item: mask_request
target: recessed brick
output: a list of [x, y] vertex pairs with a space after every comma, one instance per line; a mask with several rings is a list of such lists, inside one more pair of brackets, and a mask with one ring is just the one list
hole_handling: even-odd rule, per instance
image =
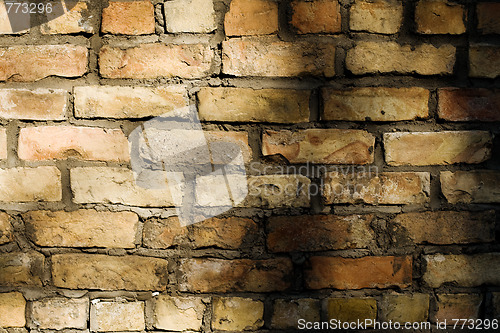
[[216, 297], [213, 301], [213, 308], [212, 329], [219, 330], [230, 331], [256, 330], [264, 326], [264, 321], [263, 317], [264, 313], [264, 304], [262, 301], [254, 300], [249, 298], [235, 297]]
[[61, 172], [56, 167], [50, 166], [41, 166], [34, 168], [26, 168], [22, 167], [18, 168], [0, 169], [0, 202], [27, 202], [50, 201], [60, 201], [62, 197]]
[[438, 90], [438, 114], [440, 118], [450, 121], [500, 121], [500, 112], [497, 111], [500, 109], [500, 90], [496, 89], [491, 90], [478, 88], [474, 89], [458, 88], [444, 88]]
[[94, 33], [94, 26], [96, 21], [90, 10], [87, 1], [78, 1], [69, 12], [66, 7], [64, 15], [58, 16], [59, 12], [59, 5], [54, 4], [54, 8], [52, 13], [46, 13], [48, 21], [40, 26], [42, 34], [48, 34], [52, 35], [57, 34], [65, 34], [88, 33]]
[[313, 1], [294, 1], [291, 3], [292, 17], [290, 22], [293, 28], [295, 28], [299, 34], [320, 33], [330, 34], [331, 33], [337, 33], [341, 31], [341, 22], [340, 5], [337, 0], [317, 0]]
[[26, 323], [25, 316], [26, 301], [21, 293], [17, 292], [11, 292], [9, 293], [0, 293], [0, 327], [4, 328], [11, 327], [24, 327]]
[[101, 31], [104, 33], [134, 35], [153, 34], [155, 31], [155, 21], [153, 4], [149, 1], [134, 1], [128, 2], [114, 1], [110, 1], [107, 7], [103, 9], [102, 16]]
[[40, 300], [33, 301], [31, 304], [31, 316], [32, 326], [37, 328], [59, 330], [68, 328], [81, 329], [86, 329], [89, 309], [89, 298], [70, 299], [58, 297], [53, 298], [47, 298]]
[[[454, 319], [476, 319], [480, 318], [479, 311], [484, 298], [479, 294], [437, 294], [437, 309], [432, 320], [442, 322], [446, 321], [449, 326], [455, 325]], [[460, 327], [463, 322], [459, 322]]]
[[401, 26], [403, 18], [403, 7], [400, 1], [387, 0], [373, 2], [361, 0], [357, 0], [351, 7], [350, 12], [350, 30], [355, 31], [364, 31], [372, 33], [390, 34], [394, 34], [398, 32]]
[[403, 323], [409, 322], [413, 323], [418, 322], [424, 322], [428, 320], [429, 308], [429, 295], [425, 294], [415, 293], [411, 295], [406, 295], [402, 294], [398, 295], [384, 295], [380, 304], [383, 321], [389, 321]]
[[421, 0], [416, 4], [415, 15], [415, 19], [417, 26], [417, 32], [424, 34], [462, 34], [466, 32], [464, 20], [466, 17], [465, 7], [446, 0]]
[[40, 253], [33, 251], [28, 251], [24, 252], [20, 252], [0, 253], [0, 285], [9, 286], [35, 286], [42, 287], [42, 280], [45, 257]]
[[230, 4], [230, 10], [226, 13], [224, 23], [225, 32], [227, 36], [239, 36], [272, 34], [278, 31], [278, 4], [275, 2], [267, 0], [233, 0]]
[[377, 316], [377, 303], [375, 299], [367, 297], [368, 298], [333, 298], [327, 299], [326, 308], [327, 306], [327, 315], [329, 320], [334, 319], [344, 322], [351, 322], [364, 321], [367, 319], [375, 320]]
[[158, 329], [173, 331], [198, 331], [202, 330], [203, 321], [203, 317], [206, 307], [201, 298], [197, 297], [173, 297], [165, 295], [159, 295], [154, 302], [154, 327]]
[[68, 104], [68, 95], [67, 91], [58, 89], [47, 89], [39, 88], [37, 89], [0, 89], [0, 118], [11, 119], [36, 120], [62, 120], [66, 118], [65, 114]]
[[133, 302], [99, 302], [92, 304], [90, 314], [90, 330], [94, 332], [133, 331], [141, 331], [145, 329], [145, 323], [144, 302], [138, 301]]
[[321, 306], [319, 300], [306, 298], [301, 299], [278, 299], [274, 301], [273, 311], [271, 323], [271, 328], [276, 329], [296, 329], [298, 321], [302, 319], [308, 322], [316, 322], [320, 320], [320, 316]]
[[10, 217], [6, 213], [0, 212], [0, 245], [13, 241], [14, 237], [14, 230], [10, 222]]
[[483, 34], [500, 34], [500, 3], [488, 2], [481, 2], [483, 3], [478, 3], [476, 8], [478, 24], [477, 27], [479, 31]]
[[500, 202], [500, 194], [497, 189], [500, 188], [500, 173], [493, 171], [458, 171], [454, 172], [448, 171], [444, 171], [440, 173], [441, 189], [442, 192], [448, 201], [453, 204], [460, 203], [496, 203]]
[[500, 76], [500, 47], [491, 45], [476, 45], [470, 47], [469, 52], [469, 76], [473, 77], [484, 78], [489, 78], [493, 79]]
[[165, 16], [166, 30], [171, 33], [180, 33], [184, 32], [199, 33], [208, 33], [214, 31], [217, 27], [215, 19], [216, 15], [214, 9], [213, 0], [172, 0], [163, 3]]

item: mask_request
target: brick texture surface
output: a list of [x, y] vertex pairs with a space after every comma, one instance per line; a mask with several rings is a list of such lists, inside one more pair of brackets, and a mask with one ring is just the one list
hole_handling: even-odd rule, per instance
[[421, 0], [416, 4], [415, 15], [415, 19], [417, 26], [417, 32], [424, 34], [462, 34], [466, 32], [466, 28], [464, 18], [466, 15], [464, 6], [445, 0]]
[[350, 29], [354, 31], [366, 31], [371, 33], [390, 34], [394, 34], [398, 32], [401, 26], [403, 18], [403, 7], [401, 2], [392, 0], [386, 1], [386, 0], [371, 2], [372, 1], [357, 0], [352, 6], [350, 10]]
[[226, 36], [239, 36], [260, 35], [275, 34], [278, 30], [278, 3], [267, 0], [236, 0], [231, 1], [230, 8], [225, 17], [224, 24]]
[[311, 34], [316, 33], [329, 34], [341, 32], [341, 24], [340, 5], [338, 1], [334, 0], [316, 0], [311, 2], [299, 1], [293, 1], [291, 4], [292, 16], [290, 24], [296, 29], [298, 34]]
[[110, 1], [108, 7], [104, 8], [102, 15], [101, 31], [105, 33], [131, 35], [141, 35], [154, 33], [155, 29], [154, 6], [149, 0], [146, 1], [134, 1], [130, 2], [114, 1]]

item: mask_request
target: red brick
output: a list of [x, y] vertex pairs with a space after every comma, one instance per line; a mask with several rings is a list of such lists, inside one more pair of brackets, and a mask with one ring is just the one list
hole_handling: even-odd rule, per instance
[[420, 0], [416, 6], [415, 13], [415, 20], [417, 24], [417, 32], [424, 34], [462, 34], [466, 32], [466, 29], [464, 21], [466, 14], [464, 6], [456, 4], [452, 2], [444, 0]]
[[261, 35], [272, 34], [278, 31], [278, 4], [275, 2], [267, 0], [233, 0], [230, 4], [230, 8], [225, 17], [224, 25], [226, 36], [232, 36]]
[[355, 259], [338, 257], [314, 257], [310, 258], [307, 269], [305, 273], [305, 281], [307, 289], [322, 289], [326, 288], [345, 289], [382, 288], [396, 287], [405, 288], [410, 286], [412, 281], [412, 261], [411, 257], [398, 257], [388, 256], [386, 257], [364, 257]]
[[299, 34], [318, 33], [336, 33], [341, 31], [341, 21], [340, 6], [337, 0], [316, 0], [314, 1], [292, 1], [291, 6], [292, 12], [291, 25], [296, 29]]
[[497, 111], [500, 109], [500, 89], [491, 90], [487, 89], [457, 88], [444, 88], [438, 90], [438, 114], [440, 118], [450, 121], [500, 121], [500, 112]]
[[4, 128], [0, 128], [0, 160], [2, 159], [6, 159], [7, 157], [7, 138], [6, 129]]
[[[480, 317], [479, 311], [483, 300], [482, 295], [478, 294], [437, 294], [437, 310], [433, 317], [433, 321], [447, 322], [448, 326], [453, 326], [455, 323], [454, 319], [476, 319]], [[461, 321], [458, 327], [461, 327], [462, 323]]]
[[42, 287], [43, 272], [45, 257], [40, 253], [29, 250], [25, 252], [0, 253], [0, 285], [12, 287], [13, 286], [35, 286]]
[[493, 171], [458, 171], [454, 172], [448, 171], [442, 171], [440, 177], [442, 192], [448, 201], [453, 204], [460, 203], [500, 203], [500, 194], [498, 190], [500, 187], [500, 173]]
[[478, 30], [483, 34], [500, 34], [500, 3], [488, 2], [478, 3], [477, 8]]
[[493, 79], [500, 76], [500, 47], [491, 45], [476, 45], [470, 47], [469, 52], [469, 76], [474, 77], [485, 78], [489, 78]]
[[101, 32], [105, 33], [133, 35], [151, 34], [155, 32], [155, 26], [154, 9], [153, 4], [149, 1], [134, 1], [130, 2], [110, 1], [108, 7], [104, 8], [102, 14]]
[[34, 90], [22, 89], [0, 89], [0, 117], [7, 119], [40, 120], [62, 120], [66, 118], [66, 111], [68, 104], [68, 91], [57, 89], [45, 89], [39, 88]]

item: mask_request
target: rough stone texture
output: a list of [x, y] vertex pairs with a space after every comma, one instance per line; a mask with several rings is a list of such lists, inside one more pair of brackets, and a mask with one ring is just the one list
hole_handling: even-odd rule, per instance
[[440, 75], [452, 74], [456, 57], [456, 49], [452, 45], [446, 44], [437, 48], [429, 44], [424, 44], [414, 47], [407, 45], [401, 45], [395, 42], [379, 42], [364, 41], [358, 42], [356, 46], [347, 52], [346, 63], [347, 69], [356, 75], [375, 73], [389, 73], [394, 72], [401, 74]]
[[171, 33], [191, 32], [194, 33], [208, 33], [214, 31], [217, 27], [215, 19], [215, 14], [213, 0], [171, 0], [163, 3], [166, 26], [166, 30]]
[[256, 176], [248, 177], [248, 195], [245, 200], [240, 206], [245, 207], [277, 208], [280, 207], [308, 207], [310, 202], [309, 193], [310, 181], [307, 177], [299, 175], [264, 175], [262, 176]]
[[496, 285], [500, 285], [500, 253], [481, 253], [483, 254], [465, 255], [444, 255], [440, 254], [424, 256], [426, 264], [426, 270], [423, 279], [431, 288], [437, 288], [446, 283], [450, 283], [462, 287], [473, 287], [485, 284]]
[[372, 33], [390, 34], [394, 34], [398, 32], [401, 26], [403, 18], [403, 7], [401, 2], [392, 0], [380, 0], [373, 2], [362, 0], [358, 0], [351, 6], [350, 13], [350, 30], [357, 31], [364, 31]]
[[249, 298], [233, 297], [217, 297], [213, 299], [213, 308], [212, 329], [230, 331], [256, 330], [260, 328], [264, 325], [263, 314], [264, 316], [264, 302], [253, 300]]
[[441, 190], [448, 201], [453, 204], [460, 203], [496, 203], [500, 202], [500, 193], [497, 188], [500, 188], [500, 173], [493, 171], [458, 171], [454, 172], [448, 171], [443, 171], [440, 176], [441, 184]]
[[332, 33], [337, 33], [341, 31], [341, 23], [340, 6], [338, 0], [316, 0], [311, 2], [299, 1], [293, 1], [291, 4], [292, 15], [291, 22], [292, 27], [296, 29], [299, 34], [319, 33], [323, 33], [327, 34]]
[[278, 4], [275, 2], [267, 0], [236, 0], [231, 1], [229, 11], [226, 13], [224, 23], [225, 32], [226, 36], [239, 36], [272, 34], [278, 32]]
[[300, 123], [309, 121], [309, 101], [311, 93], [307, 90], [270, 89], [232, 88], [219, 87], [221, 88], [201, 88], [197, 95], [199, 103], [199, 116], [202, 121], [256, 122], [285, 123]]
[[[236, 76], [265, 77], [282, 77], [305, 76], [312, 75], [316, 76], [333, 77], [335, 74], [335, 47], [332, 43], [316, 42], [316, 43], [300, 41], [290, 42], [283, 42], [274, 37], [264, 37], [260, 38], [233, 38], [222, 43], [222, 73]], [[265, 58], [261, 54], [266, 54]]]
[[438, 90], [438, 114], [440, 118], [450, 121], [500, 121], [500, 112], [497, 111], [500, 109], [500, 89], [491, 90], [478, 88], [471, 88], [467, 89], [461, 88], [444, 88]]
[[385, 159], [387, 164], [395, 166], [406, 165], [444, 165], [462, 163], [476, 164], [481, 163], [491, 158], [492, 136], [489, 132], [483, 131], [443, 131], [439, 132], [410, 132], [384, 133], [384, 137]]
[[7, 243], [8, 243], [14, 240], [14, 230], [10, 222], [10, 216], [2, 212], [0, 212], [0, 245]]
[[2, 159], [6, 159], [8, 154], [7, 142], [7, 138], [6, 129], [2, 128], [0, 128], [0, 160]]
[[33, 211], [23, 214], [27, 234], [32, 241], [39, 246], [56, 247], [95, 247], [118, 248], [131, 248], [135, 247], [135, 238], [138, 228], [139, 221], [137, 215], [131, 212], [100, 212], [93, 210], [78, 210], [73, 212], [55, 211]]
[[124, 168], [98, 167], [82, 167], [80, 168], [74, 168], [70, 170], [71, 186], [75, 203], [112, 203], [139, 206], [153, 207], [158, 206], [173, 206], [175, 202], [183, 202], [179, 199], [182, 195], [180, 189], [175, 191], [175, 193], [171, 193], [170, 189], [165, 180], [165, 187], [158, 189], [145, 188], [136, 184], [132, 170]]
[[87, 71], [88, 51], [86, 47], [73, 45], [26, 45], [22, 46], [0, 47], [0, 81], [11, 81], [28, 82], [37, 81], [50, 76], [69, 77], [78, 77], [84, 75]]
[[363, 321], [367, 319], [375, 320], [377, 316], [377, 301], [373, 298], [332, 298], [327, 300], [327, 315], [329, 320], [334, 319], [340, 320], [342, 322], [357, 322], [358, 320]]
[[47, 89], [40, 88], [32, 90], [26, 89], [0, 89], [0, 118], [9, 119], [38, 120], [62, 120], [66, 118], [66, 111], [68, 103], [68, 94], [66, 90], [56, 89]]
[[167, 282], [167, 261], [163, 259], [135, 256], [131, 255], [122, 257], [97, 254], [56, 254], [52, 256], [52, 276], [54, 285], [58, 287], [72, 289], [128, 290], [165, 290]]
[[206, 307], [201, 298], [193, 297], [172, 297], [165, 295], [161, 295], [156, 298], [154, 308], [154, 327], [158, 329], [172, 331], [185, 331], [189, 330], [196, 331], [201, 331], [202, 327], [203, 315], [205, 311]]
[[10, 293], [0, 293], [0, 328], [15, 327], [24, 327], [26, 323], [25, 316], [25, 312], [26, 302], [22, 294], [18, 292], [12, 292]]
[[305, 272], [305, 284], [307, 289], [322, 289], [326, 288], [343, 289], [386, 288], [393, 286], [404, 288], [410, 286], [412, 281], [412, 261], [411, 257], [396, 257], [392, 256], [380, 257], [371, 257], [369, 256], [360, 258], [324, 257], [317, 256], [309, 259], [307, 268]]
[[278, 154], [287, 159], [289, 163], [348, 164], [366, 164], [373, 163], [374, 159], [374, 153], [375, 137], [366, 131], [356, 130], [326, 129], [308, 129], [306, 130], [284, 131], [274, 131], [270, 130], [264, 131], [262, 139], [262, 152], [264, 156]]
[[326, 204], [347, 203], [354, 203], [363, 202], [369, 204], [421, 204], [429, 201], [430, 185], [430, 177], [429, 173], [423, 172], [407, 172], [365, 173], [351, 173], [345, 174], [337, 172], [326, 173], [323, 192]]
[[0, 285], [7, 286], [23, 286], [25, 285], [42, 287], [42, 272], [44, 265], [44, 256], [36, 251], [29, 251], [22, 252], [0, 253]]
[[407, 88], [371, 88], [353, 88], [346, 90], [337, 90], [329, 88], [323, 88], [322, 93], [324, 108], [322, 120], [370, 121], [390, 121], [413, 120], [417, 118], [427, 118], [429, 114], [428, 106], [429, 94], [429, 90], [417, 87]]
[[416, 4], [415, 15], [415, 19], [417, 26], [417, 32], [424, 34], [462, 34], [466, 32], [466, 27], [464, 21], [464, 17], [466, 17], [465, 7], [446, 0], [421, 0]]
[[278, 299], [274, 301], [273, 312], [271, 322], [271, 329], [297, 329], [297, 324], [300, 318], [310, 322], [320, 321], [320, 314], [321, 308], [319, 300], [306, 298], [302, 299]]
[[48, 22], [41, 25], [41, 30], [42, 34], [61, 34], [90, 33], [94, 33], [94, 27], [95, 21], [89, 9], [89, 7], [86, 1], [79, 1], [69, 12], [65, 7], [65, 14], [61, 16], [56, 16], [55, 10], [52, 14], [47, 14]]
[[236, 292], [240, 291], [257, 292], [283, 291], [290, 287], [290, 276], [292, 272], [292, 264], [290, 260], [283, 258], [263, 260], [254, 260], [244, 259], [230, 260], [203, 258], [195, 258], [193, 259], [181, 259], [179, 268], [180, 274], [178, 281], [178, 286], [181, 291], [198, 292]]
[[381, 302], [380, 306], [383, 320], [402, 323], [409, 322], [414, 323], [427, 321], [429, 312], [429, 294], [424, 294], [417, 293], [410, 295], [384, 295]]
[[87, 320], [89, 313], [89, 298], [71, 299], [55, 297], [33, 301], [31, 304], [31, 316], [32, 326], [41, 329], [50, 329], [59, 330], [67, 328], [83, 329], [87, 329]]
[[276, 216], [270, 217], [267, 228], [268, 234], [267, 241], [268, 249], [273, 252], [302, 252], [345, 249], [360, 248], [366, 248], [373, 244], [375, 236], [369, 225], [374, 219], [374, 215], [351, 215], [347, 216], [327, 215], [304, 215], [302, 216]]
[[469, 52], [469, 76], [474, 77], [485, 78], [489, 78], [493, 79], [500, 76], [500, 47], [491, 45], [476, 45], [470, 47]]
[[100, 161], [105, 161], [126, 162], [130, 160], [129, 147], [128, 141], [121, 129], [107, 129], [87, 127], [69, 126], [42, 126], [22, 128], [20, 131], [18, 143], [18, 154], [20, 159], [34, 161], [65, 159], [74, 159]]
[[147, 87], [103, 86], [83, 86], [75, 87], [74, 92], [75, 116], [79, 118], [116, 118], [120, 119], [129, 118], [140, 118], [156, 116], [160, 116], [168, 113], [188, 106], [188, 102], [186, 96], [186, 87], [181, 85], [152, 88]]
[[500, 34], [500, 3], [488, 2], [483, 2], [477, 4], [476, 10], [478, 22], [477, 27], [479, 31], [483, 34]]
[[167, 45], [156, 43], [142, 44], [136, 47], [122, 49], [118, 47], [105, 46], [101, 48], [99, 59], [99, 65], [100, 73], [103, 77], [108, 78], [152, 79], [164, 77], [178, 77], [191, 79], [200, 78], [207, 76], [211, 73], [211, 67], [214, 57], [214, 53], [210, 46], [203, 44]]
[[59, 201], [62, 199], [61, 178], [61, 173], [55, 166], [41, 166], [34, 168], [26, 168], [22, 167], [18, 168], [0, 169], [0, 202], [20, 202], [43, 201]]
[[134, 1], [130, 2], [110, 1], [108, 7], [103, 9], [102, 15], [101, 32], [106, 33], [132, 35], [136, 35], [151, 34], [155, 32], [155, 21], [153, 4], [148, 0], [146, 1]]
[[112, 302], [100, 302], [92, 304], [90, 314], [90, 330], [93, 331], [106, 332], [115, 331], [141, 331], [145, 329], [144, 302], [137, 301], [124, 303]]
[[[449, 326], [454, 324], [453, 319], [475, 319], [480, 318], [479, 312], [483, 300], [482, 295], [478, 294], [437, 294], [437, 310], [433, 317], [433, 321], [439, 320], [440, 322], [447, 321]], [[460, 321], [460, 326], [463, 324]]]

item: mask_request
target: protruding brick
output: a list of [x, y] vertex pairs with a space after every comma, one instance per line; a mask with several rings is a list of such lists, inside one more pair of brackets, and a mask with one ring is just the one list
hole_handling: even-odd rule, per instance
[[403, 7], [400, 1], [389, 0], [375, 1], [358, 0], [351, 6], [350, 13], [350, 30], [355, 31], [364, 31], [372, 33], [390, 34], [394, 34], [398, 32], [401, 26], [403, 18]]
[[155, 30], [155, 21], [153, 4], [148, 0], [144, 1], [134, 1], [128, 2], [114, 1], [110, 1], [108, 7], [103, 9], [102, 15], [101, 32], [106, 33], [132, 35], [154, 34]]
[[321, 308], [319, 300], [304, 298], [302, 299], [278, 299], [274, 302], [272, 319], [271, 324], [271, 328], [276, 329], [297, 329], [297, 323], [301, 318], [307, 322], [315, 322], [320, 321], [320, 312]]
[[347, 90], [337, 90], [325, 87], [322, 91], [324, 105], [323, 120], [369, 121], [390, 121], [413, 120], [417, 118], [427, 118], [429, 114], [428, 108], [429, 90], [417, 87], [405, 88], [384, 88], [371, 87], [369, 88], [354, 88]]
[[500, 173], [493, 171], [458, 171], [454, 172], [448, 171], [443, 171], [440, 176], [442, 192], [448, 201], [453, 204], [460, 203], [496, 203], [500, 202], [500, 194], [497, 189], [500, 188]]
[[437, 288], [446, 283], [450, 283], [462, 287], [473, 287], [480, 286], [484, 284], [495, 285], [500, 285], [500, 253], [482, 253], [484, 254], [466, 255], [444, 255], [440, 254], [424, 256], [426, 264], [426, 270], [423, 279], [426, 284], [433, 288]]
[[410, 132], [384, 133], [384, 137], [385, 159], [387, 164], [395, 166], [408, 165], [444, 165], [462, 163], [476, 164], [481, 163], [491, 158], [492, 137], [490, 133], [485, 131], [443, 131], [439, 132]]
[[234, 260], [196, 258], [194, 259], [181, 259], [179, 268], [180, 272], [179, 287], [180, 291], [199, 292], [234, 292], [239, 291], [260, 292], [283, 291], [290, 287], [290, 276], [292, 272], [292, 264], [290, 260], [285, 258], [261, 260], [238, 259]]
[[332, 43], [308, 42], [301, 41], [289, 42], [284, 42], [279, 40], [274, 37], [263, 37], [261, 38], [241, 39], [237, 38], [231, 39], [223, 42], [222, 58], [223, 64], [222, 73], [236, 76], [265, 77], [284, 77], [305, 76], [309, 75], [331, 77], [335, 76], [335, 47]]
[[423, 172], [400, 172], [372, 173], [368, 172], [364, 173], [352, 173], [344, 174], [337, 172], [333, 172], [326, 175], [323, 192], [324, 197], [327, 204], [342, 203], [354, 203], [363, 202], [369, 204], [422, 204], [429, 201], [430, 185], [430, 177], [429, 173]]
[[10, 216], [2, 212], [0, 212], [0, 245], [11, 242], [14, 238], [14, 230], [10, 222]]
[[47, 89], [39, 88], [34, 90], [24, 89], [0, 89], [0, 118], [11, 119], [36, 120], [62, 120], [66, 118], [65, 115], [68, 103], [68, 95], [67, 91], [58, 89]]
[[165, 295], [159, 295], [154, 302], [154, 327], [158, 329], [172, 331], [202, 331], [203, 317], [206, 307], [201, 298], [195, 297], [173, 297]]
[[370, 227], [374, 215], [353, 215], [347, 216], [325, 215], [302, 216], [274, 216], [269, 219], [267, 244], [270, 251], [275, 252], [319, 251], [328, 250], [335, 250], [357, 248], [366, 248], [374, 242], [374, 234]]
[[0, 169], [0, 202], [21, 202], [44, 201], [60, 201], [62, 198], [61, 173], [56, 167], [50, 166], [42, 166], [34, 168], [20, 167], [21, 168]]
[[278, 30], [278, 3], [268, 0], [233, 0], [230, 4], [230, 10], [226, 13], [224, 23], [225, 32], [227, 36], [263, 35], [276, 33]]
[[257, 330], [264, 325], [264, 321], [263, 317], [264, 311], [264, 305], [262, 301], [254, 300], [249, 298], [233, 297], [216, 297], [213, 301], [213, 308], [212, 329], [218, 330], [229, 331]]
[[455, 325], [454, 319], [476, 319], [480, 318], [479, 312], [483, 299], [480, 294], [437, 294], [437, 310], [433, 317], [434, 321], [442, 322], [446, 321], [449, 326]]
[[23, 214], [23, 218], [26, 228], [26, 232], [31, 240], [36, 244], [40, 246], [55, 247], [94, 247], [117, 248], [133, 248], [135, 245], [135, 238], [138, 228], [139, 221], [137, 215], [131, 212], [100, 212], [93, 210], [78, 210], [73, 212], [57, 211], [31, 211]]
[[469, 52], [469, 76], [473, 77], [484, 78], [489, 78], [493, 79], [500, 76], [500, 47], [491, 45], [476, 45], [470, 47]]
[[44, 256], [38, 252], [32, 251], [25, 252], [0, 253], [0, 285], [7, 286], [42, 286], [42, 281], [44, 262]]
[[58, 330], [71, 328], [78, 329], [87, 329], [87, 320], [89, 313], [89, 302], [88, 298], [70, 299], [57, 297], [33, 301], [31, 304], [31, 318], [32, 322], [31, 326], [41, 329], [49, 329]]
[[172, 0], [163, 3], [164, 7], [166, 30], [171, 33], [191, 32], [192, 33], [209, 33], [215, 30], [217, 26], [215, 19], [215, 14], [213, 0]]
[[417, 26], [417, 32], [424, 34], [462, 34], [466, 32], [466, 27], [464, 21], [466, 17], [465, 7], [446, 0], [421, 0], [416, 4], [415, 15], [415, 19]]
[[165, 290], [168, 278], [167, 261], [163, 259], [135, 256], [110, 256], [98, 254], [85, 254], [57, 254], [52, 256], [52, 277], [55, 286], [63, 288], [76, 289], [124, 290]]
[[450, 121], [500, 121], [500, 114], [497, 110], [500, 109], [500, 90], [496, 89], [492, 90], [476, 88], [477, 89], [455, 88], [444, 88], [438, 90], [438, 114], [440, 118]]
[[7, 138], [6, 129], [4, 128], [0, 128], [0, 160], [2, 159], [6, 159], [8, 154], [7, 147]]
[[341, 22], [340, 5], [337, 0], [315, 0], [310, 2], [294, 0], [291, 4], [292, 15], [291, 22], [292, 27], [296, 29], [299, 34], [320, 33], [330, 34], [331, 33], [337, 33], [341, 31]]
[[64, 15], [58, 16], [59, 11], [55, 10], [51, 13], [46, 13], [48, 22], [41, 25], [41, 30], [42, 34], [61, 34], [90, 33], [94, 33], [94, 25], [96, 21], [90, 10], [87, 1], [78, 1], [72, 9], [68, 11], [63, 1], [65, 11]]
[[0, 328], [15, 327], [24, 327], [26, 323], [25, 316], [25, 312], [26, 302], [22, 294], [18, 292], [12, 292], [10, 293], [0, 293]]
[[144, 302], [138, 301], [133, 302], [125, 302], [121, 303], [117, 302], [99, 302], [92, 304], [90, 314], [90, 330], [94, 332], [131, 331], [141, 331], [145, 329]]
[[75, 103], [75, 116], [79, 118], [142, 118], [147, 117], [160, 116], [184, 107], [188, 106], [186, 86], [170, 86], [153, 88], [133, 86], [134, 87], [116, 86], [82, 86], [74, 88]]
[[164, 77], [178, 77], [190, 79], [201, 78], [207, 76], [211, 73], [211, 68], [214, 57], [214, 52], [209, 45], [201, 44], [167, 45], [156, 43], [151, 43], [125, 49], [118, 47], [105, 46], [101, 48], [99, 60], [100, 73], [103, 77], [108, 78], [152, 79]]
[[311, 182], [307, 177], [299, 175], [264, 175], [262, 176], [254, 176], [248, 178], [248, 194], [244, 202], [239, 206], [246, 207], [276, 208], [281, 207], [308, 207], [310, 202], [309, 189]]
[[291, 163], [347, 164], [366, 164], [373, 163], [374, 155], [375, 136], [365, 131], [359, 130], [323, 129], [308, 129], [306, 130], [284, 131], [278, 131], [268, 130], [263, 133], [262, 144], [262, 152], [264, 156], [277, 154], [281, 155]]
[[87, 72], [88, 52], [87, 48], [83, 46], [69, 45], [25, 45], [21, 46], [0, 47], [0, 81], [11, 81], [28, 82], [37, 81], [50, 76], [69, 77], [79, 77], [83, 75]]
[[388, 322], [389, 321], [402, 323], [411, 322], [413, 323], [418, 322], [424, 322], [428, 320], [429, 310], [429, 294], [422, 294], [416, 293], [411, 295], [384, 295], [380, 306], [383, 320]]
[[39, 127], [32, 127], [22, 128], [19, 135], [18, 150], [19, 158], [25, 160], [36, 161], [73, 158], [83, 160], [107, 161], [124, 162], [129, 161], [130, 158], [128, 141], [121, 129], [107, 129], [87, 127], [67, 126], [41, 126]]
[[373, 298], [332, 298], [327, 300], [327, 315], [329, 320], [334, 319], [344, 322], [358, 322], [358, 320], [362, 322], [367, 319], [375, 320], [377, 316], [377, 301]]
[[455, 63], [456, 55], [456, 49], [452, 45], [446, 44], [437, 48], [429, 44], [423, 44], [415, 47], [408, 45], [401, 45], [395, 42], [372, 42], [365, 41], [358, 42], [356, 46], [347, 52], [346, 63], [347, 69], [356, 75], [375, 73], [387, 73], [433, 75], [443, 75], [452, 74]]
[[382, 257], [371, 257], [370, 256], [355, 259], [338, 257], [310, 257], [308, 267], [305, 273], [305, 284], [308, 289], [322, 289], [326, 288], [343, 289], [386, 288], [395, 286], [403, 288], [410, 286], [412, 279], [412, 262], [411, 257], [396, 257], [392, 256]]
[[483, 34], [500, 34], [500, 3], [488, 2], [484, 2], [482, 3], [478, 3], [476, 8], [478, 23], [477, 27], [479, 31]]

